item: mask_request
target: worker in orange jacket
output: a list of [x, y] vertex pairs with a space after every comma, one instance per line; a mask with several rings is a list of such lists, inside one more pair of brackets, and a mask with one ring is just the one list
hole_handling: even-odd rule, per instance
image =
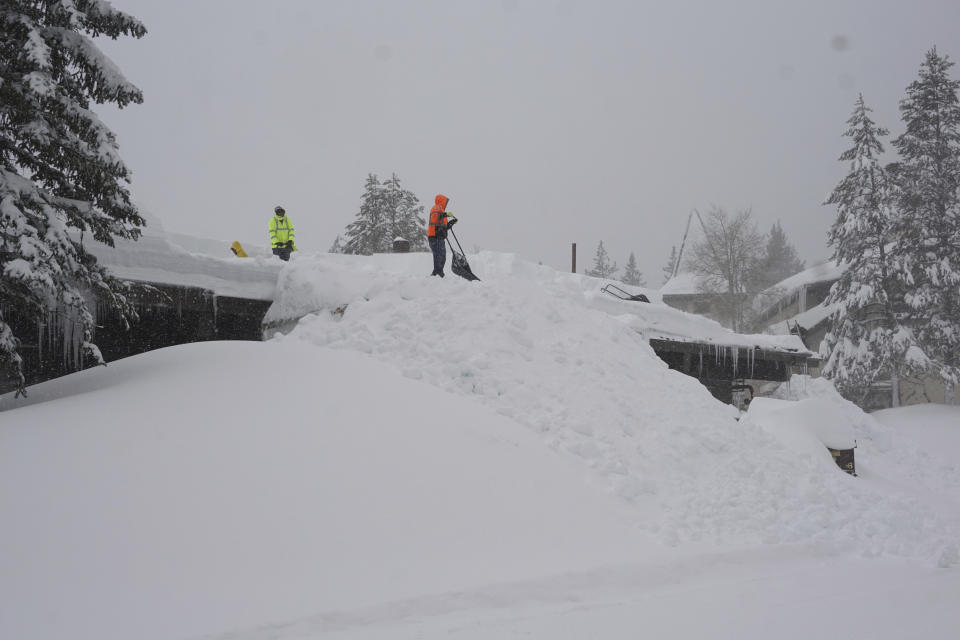
[[444, 277], [444, 269], [446, 258], [446, 251], [445, 242], [447, 234], [447, 230], [457, 222], [457, 218], [445, 210], [449, 200], [443, 193], [435, 196], [435, 204], [431, 210], [427, 230], [428, 243], [433, 255], [433, 270], [430, 276], [437, 276]]

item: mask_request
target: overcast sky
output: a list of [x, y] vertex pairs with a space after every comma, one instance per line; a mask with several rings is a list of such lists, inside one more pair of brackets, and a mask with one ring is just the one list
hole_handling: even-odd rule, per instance
[[836, 212], [821, 204], [848, 168], [836, 160], [848, 143], [842, 135], [859, 91], [894, 137], [903, 131], [897, 106], [931, 46], [960, 61], [960, 3], [955, 0], [789, 0], [660, 2], [541, 0], [276, 0], [113, 0], [114, 6], [139, 18], [149, 29], [145, 39], [97, 42], [144, 92], [145, 102], [120, 111], [102, 106], [97, 110], [117, 134], [122, 154], [133, 172], [133, 196], [169, 230], [212, 238], [267, 243], [267, 224], [275, 204], [284, 205], [295, 224], [300, 250], [326, 250], [356, 215], [366, 174], [397, 175], [428, 209], [438, 191], [450, 196], [463, 248], [514, 252], [524, 258], [568, 270], [571, 242], [578, 243], [578, 270], [591, 267], [599, 240], [622, 267], [633, 250], [650, 285], [658, 285], [671, 245], [679, 245], [690, 209], [751, 207], [764, 232], [778, 219], [808, 265], [829, 256], [824, 237]]

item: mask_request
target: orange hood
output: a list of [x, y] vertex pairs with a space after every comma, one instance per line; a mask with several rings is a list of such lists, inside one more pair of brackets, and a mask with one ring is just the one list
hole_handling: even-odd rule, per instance
[[435, 198], [435, 205], [432, 211], [437, 211], [444, 212], [449, 201], [448, 197], [442, 194], [438, 194]]

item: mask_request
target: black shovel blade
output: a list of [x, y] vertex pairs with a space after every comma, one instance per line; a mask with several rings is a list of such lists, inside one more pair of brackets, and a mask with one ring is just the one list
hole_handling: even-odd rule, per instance
[[470, 281], [479, 281], [479, 279], [472, 271], [464, 255], [456, 251], [452, 251], [452, 257], [451, 270], [457, 275]]

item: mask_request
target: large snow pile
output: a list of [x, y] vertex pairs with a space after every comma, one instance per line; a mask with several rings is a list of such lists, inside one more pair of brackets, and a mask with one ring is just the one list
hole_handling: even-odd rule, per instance
[[[535, 265], [508, 255], [485, 252], [470, 257], [472, 267], [484, 280], [472, 284], [452, 276], [442, 280], [421, 275], [427, 259], [421, 256], [333, 256], [292, 262], [281, 274], [270, 320], [303, 317], [286, 335], [278, 333], [274, 340], [300, 342], [369, 354], [400, 369], [407, 377], [428, 382], [446, 392], [471, 397], [541, 436], [546, 444], [583, 461], [595, 483], [635, 507], [636, 525], [670, 544], [700, 540], [719, 542], [823, 542], [869, 554], [925, 556], [942, 565], [955, 561], [958, 537], [955, 524], [913, 500], [883, 493], [866, 482], [798, 455], [755, 422], [737, 419], [736, 409], [717, 401], [694, 379], [668, 369], [652, 350], [646, 339], [667, 335], [702, 336], [707, 342], [756, 344], [771, 348], [795, 346], [796, 336], [736, 336], [711, 321], [660, 305], [619, 301], [598, 291], [604, 282]], [[863, 477], [870, 477], [874, 459], [896, 458], [899, 452], [883, 448], [883, 433], [868, 416], [836, 396], [852, 426], [871, 424], [870, 452], [857, 461]], [[959, 479], [939, 477], [932, 484], [960, 489]], [[348, 305], [342, 317], [328, 310]]]
[[[801, 452], [768, 430], [784, 426], [775, 420], [759, 424], [714, 400], [697, 381], [667, 369], [645, 342], [648, 335], [701, 333], [716, 344], [748, 344], [764, 336], [734, 336], [713, 323], [659, 305], [619, 301], [598, 292], [602, 281], [548, 270], [501, 254], [469, 256], [482, 283], [426, 277], [429, 256], [299, 256], [281, 269], [273, 312], [280, 334], [266, 343], [201, 343], [159, 350], [32, 387], [28, 399], [0, 398], [0, 637], [7, 638], [224, 638], [351, 638], [632, 637], [644, 633], [674, 637], [756, 637], [774, 628], [781, 638], [806, 638], [828, 627], [844, 635], [948, 637], [956, 625], [957, 574], [933, 568], [957, 562], [960, 473], [942, 445], [959, 416], [953, 407], [919, 415], [891, 412], [878, 421], [841, 399], [826, 381], [798, 378], [777, 392], [793, 409], [812, 399], [831, 420], [853, 426], [860, 478], [845, 475], [814, 445]], [[925, 447], [910, 436], [936, 422]], [[860, 558], [878, 555], [917, 557], [912, 563]]]
[[0, 417], [0, 638], [162, 638], [187, 637], [343, 608], [360, 607], [410, 594], [452, 591], [475, 585], [587, 569], [645, 555], [635, 533], [613, 505], [582, 482], [577, 465], [550, 452], [533, 436], [499, 415], [410, 380], [364, 356], [315, 348], [221, 341], [163, 349], [35, 386], [27, 401], [4, 397]]

